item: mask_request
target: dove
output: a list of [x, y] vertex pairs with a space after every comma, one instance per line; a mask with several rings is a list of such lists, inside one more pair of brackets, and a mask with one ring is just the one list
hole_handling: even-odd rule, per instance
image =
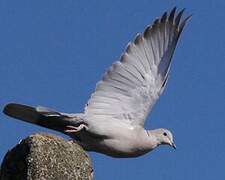
[[175, 7], [169, 12], [165, 12], [161, 17], [156, 19], [153, 24], [146, 27], [143, 33], [138, 33], [134, 40], [129, 42], [127, 46], [117, 62], [116, 62], [106, 71], [101, 80], [97, 83], [95, 91], [91, 96], [86, 105], [83, 113], [64, 113], [45, 107], [40, 106], [34, 107], [16, 103], [10, 103], [5, 106], [3, 112], [9, 116], [27, 122], [58, 131], [67, 135], [86, 150], [104, 154], [112, 157], [121, 158], [128, 158], [141, 156], [151, 151], [161, 145], [167, 145], [176, 148], [173, 138], [173, 134], [170, 130], [163, 128], [148, 130], [144, 127], [147, 117], [156, 102], [165, 89], [168, 79], [173, 54], [182, 31], [191, 16], [183, 18], [184, 9], [178, 12]]

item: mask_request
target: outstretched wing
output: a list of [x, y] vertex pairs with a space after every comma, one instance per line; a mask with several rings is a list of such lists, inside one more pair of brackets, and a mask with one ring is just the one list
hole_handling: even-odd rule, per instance
[[151, 109], [163, 91], [165, 87], [167, 80], [171, 62], [171, 59], [180, 35], [186, 23], [190, 16], [181, 21], [181, 17], [184, 11], [185, 10], [180, 11], [176, 16], [176, 8], [174, 8], [168, 15], [166, 11], [161, 18], [155, 20], [152, 26], [148, 26], [142, 34], [138, 34], [133, 42], [129, 43], [125, 51], [117, 62], [110, 67], [108, 71], [104, 75], [102, 80], [97, 83], [96, 89], [85, 108], [85, 115], [87, 119], [91, 119], [96, 121], [101, 120], [107, 121], [108, 120], [114, 120], [127, 123], [133, 126], [138, 125], [144, 126], [145, 119]]

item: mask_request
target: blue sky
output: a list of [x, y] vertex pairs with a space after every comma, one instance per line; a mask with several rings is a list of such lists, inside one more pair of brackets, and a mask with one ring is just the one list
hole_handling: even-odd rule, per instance
[[[134, 37], [136, 33], [140, 32], [158, 16], [175, 6], [186, 9], [186, 15], [193, 14], [193, 17], [182, 34], [173, 58], [173, 63], [168, 84], [166, 90], [154, 108], [146, 124], [146, 128], [151, 129], [162, 127], [168, 128], [173, 132], [177, 147], [176, 151], [169, 147], [163, 146], [144, 156], [132, 159], [114, 159], [100, 154], [90, 153], [93, 161], [96, 179], [101, 180], [127, 179], [131, 180], [142, 179], [173, 180], [199, 180], [224, 179], [225, 145], [225, 109], [225, 24], [225, 1], [193, 0], [186, 1], [166, 0], [162, 1], [154, 0], [143, 0], [133, 1], [129, 0], [97, 1], [75, 1], [71, 0], [63, 1], [47, 0], [31, 1], [1, 0], [0, 5], [0, 108], [1, 110], [7, 102], [18, 102], [33, 105], [41, 105], [51, 107], [58, 110], [68, 112], [82, 112], [84, 105], [93, 91], [96, 83], [104, 72], [120, 55], [129, 41]], [[0, 160], [2, 160], [7, 150], [11, 148], [21, 139], [35, 132], [53, 132], [46, 129], [11, 119], [0, 113]]]

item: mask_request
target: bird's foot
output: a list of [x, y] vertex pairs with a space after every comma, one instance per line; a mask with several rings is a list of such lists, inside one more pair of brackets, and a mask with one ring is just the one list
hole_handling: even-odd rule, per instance
[[80, 146], [80, 142], [74, 139], [73, 139], [66, 141], [70, 144], [79, 144]]
[[74, 143], [78, 144], [78, 142], [77, 141], [72, 139], [73, 140], [68, 140], [67, 142], [71, 144], [75, 144]]
[[83, 130], [87, 130], [89, 128], [84, 124], [80, 124], [78, 127], [74, 126], [66, 126], [65, 132], [68, 133], [75, 133], [75, 134]]

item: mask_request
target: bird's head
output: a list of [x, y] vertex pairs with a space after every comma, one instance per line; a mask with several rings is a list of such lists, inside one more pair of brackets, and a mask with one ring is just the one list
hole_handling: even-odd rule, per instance
[[161, 129], [157, 129], [149, 131], [150, 134], [154, 137], [155, 137], [156, 140], [158, 145], [165, 144], [170, 146], [174, 148], [175, 150], [176, 148], [176, 146], [173, 140], [173, 136], [171, 132], [170, 131], [166, 129], [160, 128]]

